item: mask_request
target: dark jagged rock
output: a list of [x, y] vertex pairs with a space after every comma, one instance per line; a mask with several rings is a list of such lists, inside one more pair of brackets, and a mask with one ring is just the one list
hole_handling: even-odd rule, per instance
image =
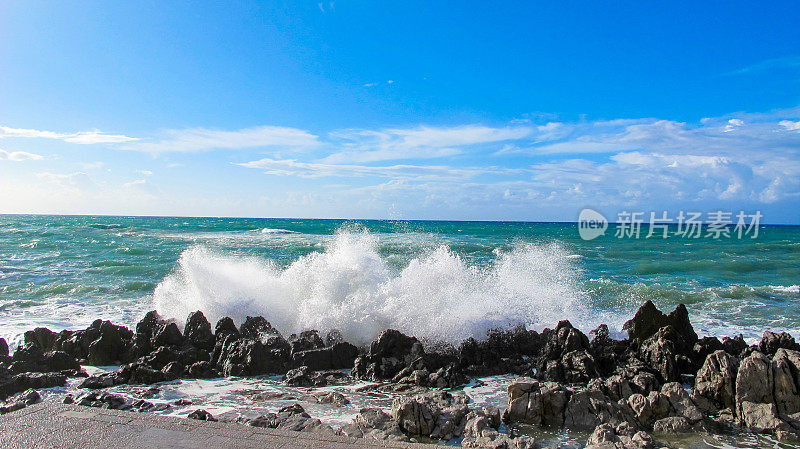
[[30, 389], [39, 389], [65, 386], [67, 377], [59, 373], [25, 373], [13, 375], [6, 374], [0, 374], [0, 399], [4, 399], [16, 393]]
[[57, 372], [69, 370], [80, 371], [80, 365], [74, 357], [62, 351], [52, 351], [44, 353], [36, 343], [28, 343], [25, 347], [19, 348], [11, 359], [10, 371], [15, 374], [30, 372]]
[[352, 368], [359, 353], [358, 348], [351, 344], [346, 342], [340, 342], [331, 346], [305, 350], [301, 351], [293, 351], [292, 356], [292, 366], [306, 366], [313, 370], [343, 369], [348, 368]]
[[681, 337], [680, 341], [683, 347], [675, 348], [682, 352], [690, 350], [697, 341], [698, 337], [690, 323], [687, 309], [683, 304], [679, 304], [674, 311], [667, 315], [658, 310], [652, 302], [648, 300], [639, 308], [634, 317], [623, 325], [623, 329], [627, 330], [631, 340], [643, 341], [651, 337], [661, 329], [667, 326], [672, 326]]
[[55, 345], [56, 339], [58, 338], [58, 334], [44, 327], [38, 327], [33, 330], [25, 332], [23, 336], [24, 342], [25, 345], [34, 344], [44, 352], [53, 350]]
[[105, 373], [101, 375], [88, 377], [77, 387], [81, 389], [90, 389], [94, 390], [101, 389], [123, 384], [128, 381], [119, 374], [115, 372], [113, 373]]
[[154, 330], [151, 342], [151, 346], [154, 348], [158, 348], [166, 346], [179, 346], [183, 344], [184, 339], [176, 323], [172, 322], [161, 322]]
[[743, 356], [745, 351], [749, 348], [742, 335], [741, 334], [733, 338], [727, 337], [723, 337], [722, 344], [724, 349], [727, 353], [731, 354], [740, 358]]
[[229, 317], [225, 317], [220, 319], [217, 323], [215, 327], [215, 334], [214, 332], [215, 340], [218, 342], [226, 336], [231, 335], [239, 335], [239, 331], [236, 326], [233, 320]]
[[257, 375], [269, 373], [280, 373], [285, 371], [288, 364], [289, 356], [288, 343], [278, 335], [270, 338], [266, 344], [260, 340], [248, 339], [237, 339], [233, 336], [228, 336], [221, 346], [217, 361], [217, 365], [224, 376], [234, 376]]
[[53, 346], [56, 349], [61, 350], [91, 365], [100, 366], [116, 364], [132, 360], [132, 353], [133, 333], [124, 326], [117, 326], [108, 321], [97, 319], [87, 329], [76, 331], [62, 331], [58, 336]]
[[189, 367], [188, 372], [191, 377], [200, 379], [207, 378], [214, 378], [219, 377], [219, 373], [211, 362], [207, 361], [200, 361], [193, 364]]
[[185, 372], [185, 366], [181, 362], [177, 361], [173, 361], [164, 366], [161, 370], [164, 376], [165, 380], [174, 380], [179, 378], [183, 376]]
[[595, 361], [595, 365], [601, 377], [608, 377], [613, 373], [617, 366], [621, 364], [625, 358], [625, 353], [628, 348], [629, 344], [628, 340], [619, 341], [609, 338], [609, 331], [607, 326], [603, 324], [593, 331], [594, 337], [590, 343], [590, 349]]
[[655, 443], [650, 435], [642, 431], [635, 431], [628, 426], [624, 425], [619, 425], [615, 427], [609, 424], [601, 424], [594, 429], [586, 444], [586, 449], [650, 449], [656, 447]]
[[165, 381], [166, 377], [162, 371], [158, 370], [143, 362], [136, 362], [126, 365], [124, 365], [120, 368], [119, 375], [122, 379], [126, 380], [121, 383], [138, 384], [152, 384]]
[[543, 426], [562, 426], [564, 422], [564, 414], [571, 392], [562, 386], [554, 382], [542, 382], [529, 378], [518, 378], [508, 386], [508, 407], [504, 415], [504, 419], [509, 422], [519, 422]]
[[203, 409], [199, 409], [190, 413], [187, 417], [190, 419], [200, 420], [207, 421], [217, 421], [217, 419], [210, 413]]
[[325, 338], [325, 346], [332, 346], [336, 344], [336, 343], [340, 343], [345, 341], [340, 331], [334, 329], [329, 331]]
[[132, 403], [122, 396], [105, 392], [98, 391], [88, 393], [77, 399], [78, 405], [118, 410], [128, 410], [132, 408]]
[[190, 314], [187, 319], [184, 329], [184, 335], [186, 340], [193, 346], [206, 351], [213, 350], [215, 343], [215, 337], [211, 329], [211, 325], [204, 315], [201, 311], [197, 311]]
[[797, 343], [791, 335], [785, 332], [778, 334], [769, 331], [765, 331], [763, 337], [758, 346], [759, 351], [767, 355], [772, 356], [780, 349], [785, 349], [795, 351], [800, 351], [800, 344]]
[[530, 360], [537, 355], [542, 345], [538, 332], [526, 330], [523, 325], [509, 330], [494, 330], [489, 332], [485, 341], [479, 342], [471, 338], [462, 342], [458, 349], [458, 363], [461, 370], [472, 375], [487, 375], [505, 373], [521, 373], [529, 370], [531, 364]]
[[7, 343], [5, 339], [4, 338], [0, 338], [0, 357], [8, 357], [9, 355], [9, 348]]
[[301, 367], [290, 370], [284, 375], [283, 379], [286, 384], [292, 386], [308, 387], [317, 386], [325, 386], [327, 383], [324, 378], [318, 375], [312, 370], [305, 366], [301, 366]]
[[163, 323], [163, 319], [159, 316], [157, 312], [153, 310], [146, 313], [142, 320], [137, 323], [134, 339], [134, 352], [136, 357], [140, 357], [149, 354], [154, 349], [152, 345], [152, 340], [154, 333], [159, 326]]
[[545, 380], [572, 383], [583, 383], [600, 375], [591, 352], [591, 346], [589, 340], [583, 333], [576, 329], [567, 321], [561, 321], [555, 329], [545, 329], [541, 335], [544, 345], [537, 363], [537, 376]]
[[240, 327], [240, 333], [245, 338], [264, 341], [271, 336], [281, 336], [280, 332], [276, 329], [263, 317], [250, 317], [248, 316]]
[[326, 346], [324, 342], [316, 330], [307, 330], [309, 331], [304, 331], [299, 334], [292, 334], [287, 340], [290, 345], [291, 353], [293, 354], [297, 352], [323, 348]]
[[724, 346], [718, 338], [706, 336], [698, 340], [693, 347], [690, 357], [694, 365], [699, 369], [705, 362], [708, 356], [713, 353], [720, 350], [724, 350]]
[[423, 356], [425, 352], [422, 345], [416, 338], [407, 336], [396, 330], [389, 329], [381, 333], [377, 340], [373, 341], [367, 354], [356, 359], [353, 369], [353, 377], [361, 379], [376, 381], [391, 379], [406, 366], [418, 358]]

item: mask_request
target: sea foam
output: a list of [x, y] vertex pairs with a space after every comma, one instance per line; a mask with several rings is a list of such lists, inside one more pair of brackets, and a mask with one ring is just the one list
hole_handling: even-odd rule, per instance
[[536, 328], [554, 325], [558, 320], [569, 319], [584, 326], [597, 324], [578, 283], [579, 271], [563, 246], [556, 243], [541, 245], [522, 243], [505, 252], [497, 252], [495, 260], [482, 266], [468, 263], [443, 244], [412, 258], [403, 268], [395, 268], [380, 254], [378, 237], [365, 232], [339, 232], [321, 251], [300, 257], [286, 267], [279, 267], [270, 261], [257, 258], [227, 255], [203, 246], [193, 246], [181, 254], [176, 269], [159, 283], [152, 296], [159, 314], [182, 322], [190, 312], [201, 309], [212, 323], [226, 315], [241, 323], [246, 316], [262, 315], [285, 334], [314, 329], [324, 332], [336, 328], [354, 343], [368, 343], [384, 329], [393, 328], [424, 339], [456, 343], [468, 337], [483, 338], [488, 330], [523, 324]]

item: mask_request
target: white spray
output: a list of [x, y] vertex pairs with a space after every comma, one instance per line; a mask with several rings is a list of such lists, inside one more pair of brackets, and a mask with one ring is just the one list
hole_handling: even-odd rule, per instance
[[568, 319], [584, 327], [594, 321], [585, 304], [585, 296], [579, 289], [578, 270], [562, 245], [517, 244], [510, 252], [499, 253], [489, 266], [471, 266], [443, 245], [414, 258], [402, 270], [392, 270], [386, 260], [378, 253], [378, 238], [366, 232], [340, 232], [323, 251], [304, 256], [282, 269], [265, 260], [223, 255], [200, 246], [188, 249], [179, 258], [178, 267], [156, 287], [153, 300], [159, 313], [182, 322], [190, 312], [201, 309], [212, 323], [226, 315], [241, 323], [245, 316], [262, 315], [285, 334], [313, 328], [323, 332], [339, 329], [349, 341], [362, 344], [370, 341], [386, 328], [394, 328], [419, 338], [456, 343], [468, 337], [484, 338], [487, 330], [524, 324], [537, 328], [554, 325], [559, 319]]

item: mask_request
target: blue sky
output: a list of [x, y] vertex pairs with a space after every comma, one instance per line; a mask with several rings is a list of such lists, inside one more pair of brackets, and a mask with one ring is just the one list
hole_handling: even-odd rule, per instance
[[800, 6], [795, 2], [618, 2], [612, 5], [595, 2], [277, 2], [0, 2], [0, 212], [434, 219], [574, 220], [584, 206], [613, 214], [620, 210], [762, 210], [767, 222], [800, 223]]

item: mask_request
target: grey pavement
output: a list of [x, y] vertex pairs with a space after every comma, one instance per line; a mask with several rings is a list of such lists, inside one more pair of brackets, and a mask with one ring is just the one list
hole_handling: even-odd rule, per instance
[[4, 415], [0, 415], [0, 448], [7, 448], [181, 448], [283, 448], [316, 449], [326, 448], [339, 449], [365, 448], [370, 449], [404, 448], [413, 449], [442, 449], [443, 446], [381, 441], [252, 427], [243, 424], [201, 421], [176, 417], [63, 404], [52, 402], [44, 402]]

